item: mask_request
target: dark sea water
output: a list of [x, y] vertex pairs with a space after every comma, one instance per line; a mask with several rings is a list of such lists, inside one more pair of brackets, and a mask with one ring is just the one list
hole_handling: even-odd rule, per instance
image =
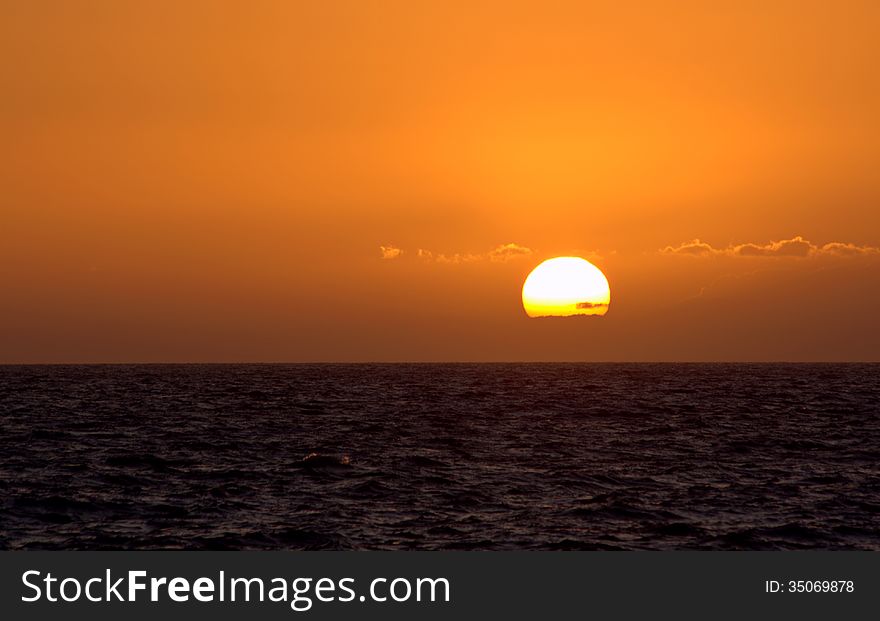
[[622, 364], [402, 364], [394, 365], [224, 365], [0, 366], [0, 547], [83, 549], [179, 548], [194, 549], [880, 549], [880, 365]]

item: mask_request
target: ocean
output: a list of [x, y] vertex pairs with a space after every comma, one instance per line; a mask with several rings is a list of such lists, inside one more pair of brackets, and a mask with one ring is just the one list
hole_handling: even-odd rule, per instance
[[880, 549], [880, 364], [590, 364], [353, 364], [0, 366], [0, 549], [466, 549], [471, 550]]

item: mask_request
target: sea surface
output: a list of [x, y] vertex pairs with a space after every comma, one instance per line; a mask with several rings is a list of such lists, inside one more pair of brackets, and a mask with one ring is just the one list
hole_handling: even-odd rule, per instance
[[880, 549], [880, 364], [323, 364], [313, 365], [0, 366], [0, 549]]

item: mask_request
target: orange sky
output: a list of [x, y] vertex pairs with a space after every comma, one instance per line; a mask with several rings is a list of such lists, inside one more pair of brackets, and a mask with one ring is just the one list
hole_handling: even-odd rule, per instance
[[[880, 175], [880, 3], [874, 2], [246, 2], [11, 1], [0, 10], [0, 362], [417, 360], [880, 360]], [[603, 269], [612, 284], [612, 308], [604, 318], [527, 320], [519, 302], [521, 281], [541, 259], [568, 254], [587, 256]]]

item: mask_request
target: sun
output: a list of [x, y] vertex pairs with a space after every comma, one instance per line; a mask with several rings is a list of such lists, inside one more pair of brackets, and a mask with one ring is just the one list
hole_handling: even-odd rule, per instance
[[556, 257], [545, 261], [535, 267], [525, 280], [522, 291], [523, 307], [529, 317], [565, 317], [579, 315], [606, 315], [610, 302], [610, 289], [608, 281], [602, 271], [585, 259], [578, 257]]

